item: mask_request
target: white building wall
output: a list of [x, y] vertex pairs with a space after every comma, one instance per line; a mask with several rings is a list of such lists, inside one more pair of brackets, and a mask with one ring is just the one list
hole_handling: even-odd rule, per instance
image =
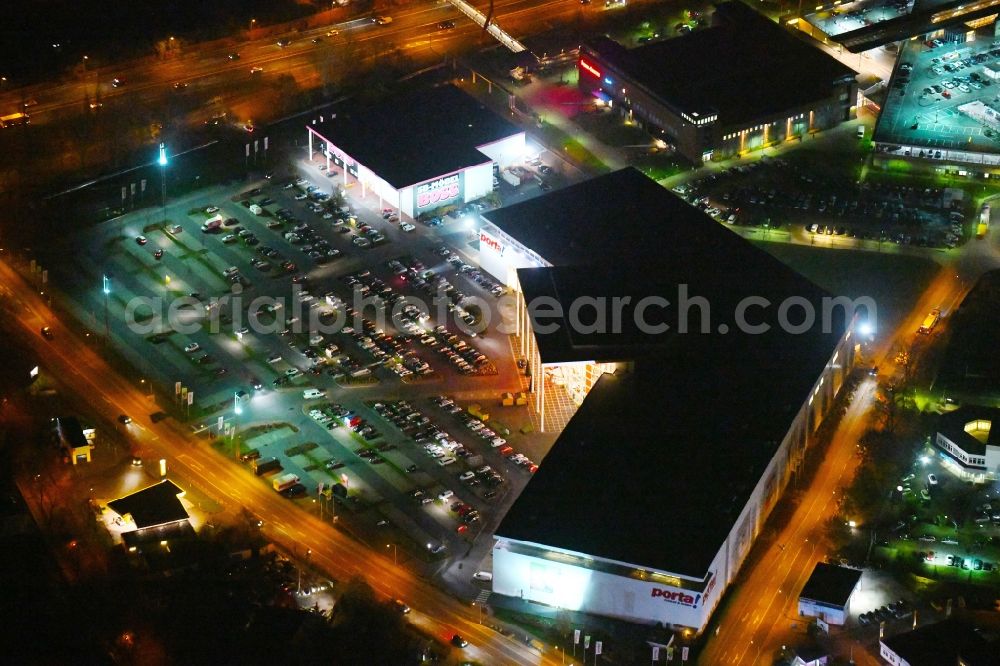
[[[525, 133], [521, 132], [499, 141], [477, 147], [477, 149], [499, 165], [501, 169], [516, 164], [522, 164], [526, 151], [526, 142]], [[490, 183], [492, 187], [492, 166], [490, 172], [491, 178]]]
[[703, 593], [656, 582], [628, 577], [572, 565], [557, 560], [561, 551], [553, 551], [555, 558], [549, 559], [513, 552], [508, 546], [516, 543], [499, 538], [494, 547], [493, 562], [493, 591], [507, 596], [525, 599], [568, 610], [580, 611], [647, 624], [661, 623], [686, 627], [702, 631], [721, 594], [716, 582], [710, 590], [709, 605], [703, 604]]
[[464, 183], [464, 201], [468, 202], [476, 200], [493, 193], [493, 171], [491, 162], [486, 162], [480, 165], [469, 167], [465, 170]]
[[358, 166], [358, 180], [365, 191], [379, 197], [383, 207], [399, 208], [400, 204], [400, 192], [381, 178], [367, 167], [359, 163]]
[[837, 608], [805, 599], [800, 598], [798, 604], [798, 611], [800, 616], [811, 617], [816, 617], [829, 624], [841, 626], [845, 624], [846, 620], [846, 610], [843, 608]]
[[407, 186], [399, 191], [400, 193], [400, 210], [403, 214], [412, 218], [414, 217], [414, 186]]
[[517, 288], [516, 269], [521, 268], [550, 266], [548, 262], [503, 232], [499, 228], [485, 220], [480, 230], [479, 263], [481, 267], [506, 286], [512, 288]]

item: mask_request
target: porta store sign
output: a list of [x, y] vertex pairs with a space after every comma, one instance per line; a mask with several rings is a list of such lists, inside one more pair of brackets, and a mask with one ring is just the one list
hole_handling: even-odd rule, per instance
[[502, 257], [504, 253], [505, 246], [484, 231], [481, 231], [480, 238], [481, 247], [486, 247], [492, 250]]
[[696, 608], [701, 598], [701, 594], [689, 594], [682, 590], [671, 590], [659, 588], [653, 588], [651, 591], [651, 598], [659, 598], [667, 602]]
[[462, 172], [460, 172], [415, 186], [415, 208], [419, 210], [434, 207], [448, 203], [460, 197], [462, 193]]

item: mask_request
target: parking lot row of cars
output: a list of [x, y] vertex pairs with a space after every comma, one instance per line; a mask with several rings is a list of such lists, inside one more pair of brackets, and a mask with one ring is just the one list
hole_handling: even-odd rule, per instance
[[898, 243], [907, 245], [955, 247], [962, 237], [963, 211], [944, 207], [943, 191], [939, 188], [918, 188], [874, 182], [857, 183], [847, 178], [828, 177], [817, 186], [816, 174], [801, 169], [782, 158], [765, 158], [710, 174], [697, 181], [675, 187], [672, 191], [722, 223], [779, 229], [794, 221], [805, 222], [797, 227], [810, 233]]
[[913, 611], [912, 605], [901, 599], [867, 613], [863, 613], [858, 616], [858, 622], [861, 626], [878, 625], [879, 623], [894, 619], [900, 619], [912, 615]]

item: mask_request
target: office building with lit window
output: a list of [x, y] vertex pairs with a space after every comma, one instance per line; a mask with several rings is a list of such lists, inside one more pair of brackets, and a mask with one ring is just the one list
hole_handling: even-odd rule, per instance
[[578, 64], [580, 86], [676, 146], [677, 152], [694, 163], [726, 158], [790, 140], [799, 140], [810, 132], [830, 128], [849, 118], [857, 101], [856, 73], [793, 32], [760, 15], [740, 2], [727, 2], [716, 6], [712, 26], [682, 36], [629, 49], [603, 36], [582, 44]]
[[1000, 409], [974, 406], [966, 406], [942, 415], [934, 443], [941, 453], [945, 468], [964, 480], [979, 483], [997, 480], [1000, 476]]
[[[808, 454], [817, 429], [850, 370], [855, 356], [854, 313], [835, 309], [828, 323], [792, 331], [780, 323], [782, 304], [809, 303], [819, 313], [827, 293], [631, 167], [483, 215], [479, 251], [481, 267], [509, 287], [517, 300], [512, 312], [515, 350], [526, 360], [537, 423], [560, 436], [497, 530], [493, 553], [493, 592], [550, 606], [700, 632], [736, 574], [767, 517]], [[752, 332], [736, 323], [748, 301], [772, 304], [753, 311], [768, 328]]]

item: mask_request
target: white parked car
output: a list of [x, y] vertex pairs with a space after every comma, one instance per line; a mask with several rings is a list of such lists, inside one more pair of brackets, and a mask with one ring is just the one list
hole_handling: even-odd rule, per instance
[[487, 582], [492, 581], [494, 575], [490, 572], [482, 571], [478, 571], [472, 575], [474, 580]]
[[454, 496], [454, 492], [449, 489], [443, 491], [438, 495], [438, 499], [442, 500], [446, 500]]
[[417, 227], [407, 222], [400, 222], [400, 228], [405, 232], [412, 232]]
[[200, 349], [200, 345], [196, 342], [192, 342], [184, 347], [184, 351], [188, 353], [192, 353], [196, 352]]
[[322, 335], [318, 335], [311, 337], [309, 341], [310, 345], [320, 345], [323, 343], [324, 339]]

